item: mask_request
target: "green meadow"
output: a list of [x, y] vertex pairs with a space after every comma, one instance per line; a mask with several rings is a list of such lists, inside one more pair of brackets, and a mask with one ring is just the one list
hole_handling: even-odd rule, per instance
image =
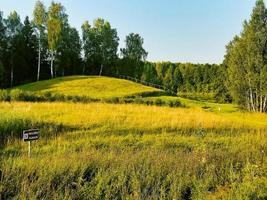
[[[245, 112], [231, 104], [221, 104], [191, 100], [177, 97], [155, 95], [154, 89], [127, 81], [110, 78], [88, 77], [67, 77], [20, 86], [19, 89], [32, 94], [42, 92], [61, 93], [65, 95], [87, 95], [94, 98], [133, 96], [140, 99], [152, 101], [159, 99], [163, 102], [179, 100], [183, 106], [179, 107], [173, 107], [161, 105], [142, 105], [134, 102], [130, 103], [82, 102], [63, 101], [51, 102], [31, 102], [13, 101], [0, 103], [0, 132], [1, 136], [0, 165], [0, 198], [5, 199], [241, 199], [267, 199], [267, 114]], [[40, 139], [32, 143], [32, 155], [28, 157], [28, 144], [21, 139], [22, 129], [40, 128]], [[144, 92], [147, 96], [136, 95]]]
[[92, 99], [99, 99], [119, 97], [124, 97], [136, 95], [140, 95], [143, 93], [151, 93], [160, 92], [160, 90], [134, 83], [135, 82], [130, 82], [126, 80], [107, 77], [91, 76], [68, 76], [70, 77], [65, 77], [42, 81], [36, 83], [32, 83], [23, 85], [16, 88], [23, 91], [32, 92], [39, 94], [50, 93], [55, 93], [60, 95], [71, 96], [88, 97]]

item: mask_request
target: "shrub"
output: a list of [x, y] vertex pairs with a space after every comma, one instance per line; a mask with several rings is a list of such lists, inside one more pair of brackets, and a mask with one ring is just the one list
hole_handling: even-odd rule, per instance
[[139, 104], [144, 104], [145, 103], [143, 99], [141, 98], [136, 98], [135, 100], [134, 98], [134, 103]]
[[164, 101], [160, 99], [156, 99], [155, 101], [155, 105], [160, 106], [164, 105], [166, 103]]
[[9, 101], [10, 100], [10, 96], [7, 90], [0, 90], [0, 101]]
[[[120, 103], [120, 99], [117, 97], [111, 97], [113, 98], [109, 98], [105, 100], [104, 101], [104, 102], [117, 104]], [[102, 99], [102, 101], [103, 101], [103, 100]]]
[[173, 108], [174, 107], [181, 107], [182, 105], [180, 101], [179, 100], [176, 100], [172, 101]]
[[23, 91], [18, 89], [13, 89], [15, 90], [11, 90], [10, 93], [10, 100], [13, 101], [21, 101], [25, 100], [25, 96]]
[[154, 105], [154, 102], [151, 100], [147, 100], [144, 102], [148, 105]]

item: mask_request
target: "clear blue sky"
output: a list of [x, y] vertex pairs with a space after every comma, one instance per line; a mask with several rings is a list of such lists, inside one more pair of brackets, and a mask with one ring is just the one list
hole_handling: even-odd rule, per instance
[[[68, 14], [71, 25], [80, 30], [81, 24], [87, 19], [91, 24], [95, 18], [101, 17], [109, 21], [113, 27], [117, 28], [120, 39], [121, 46], [124, 45], [125, 36], [131, 32], [139, 33], [145, 38], [145, 48], [149, 53], [148, 60], [153, 61], [194, 62], [192, 63], [221, 63], [225, 52], [225, 46], [235, 35], [240, 33], [243, 21], [249, 18], [250, 14], [255, 3], [255, 0], [59, 0], [65, 7]], [[23, 19], [26, 15], [32, 17], [32, 11], [36, 0], [0, 0], [0, 9], [6, 17], [12, 10], [16, 10]], [[43, 0], [46, 6], [50, 5], [51, 0]]]

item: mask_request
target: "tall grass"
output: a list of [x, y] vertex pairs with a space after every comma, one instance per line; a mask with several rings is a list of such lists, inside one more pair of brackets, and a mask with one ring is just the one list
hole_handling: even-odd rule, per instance
[[[0, 135], [11, 138], [0, 152], [0, 199], [130, 199], [267, 199], [267, 138], [266, 134], [267, 126], [267, 114], [238, 113], [217, 113], [207, 112], [199, 108], [188, 109], [138, 105], [119, 105], [98, 103], [84, 104], [62, 103], [0, 103]], [[26, 128], [41, 128], [41, 140], [33, 142], [32, 157], [27, 158], [27, 144], [6, 131], [16, 126], [16, 122], [20, 122], [15, 130]], [[51, 128], [49, 132], [48, 123]]]

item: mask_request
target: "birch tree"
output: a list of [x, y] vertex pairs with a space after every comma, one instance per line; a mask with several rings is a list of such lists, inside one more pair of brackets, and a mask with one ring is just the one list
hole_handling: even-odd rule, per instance
[[38, 60], [37, 77], [37, 81], [39, 81], [40, 77], [41, 59], [41, 43], [42, 33], [43, 33], [45, 29], [46, 13], [44, 4], [40, 1], [38, 0], [35, 5], [34, 12], [33, 10], [33, 14], [34, 20], [33, 18], [34, 25], [35, 25], [37, 29], [38, 41]]
[[48, 12], [47, 21], [48, 41], [48, 46], [50, 53], [50, 66], [51, 78], [55, 77], [54, 76], [54, 63], [55, 57], [57, 52], [58, 44], [59, 43], [62, 29], [63, 22], [62, 18], [64, 14], [64, 8], [60, 3], [56, 3], [52, 2]]
[[227, 52], [224, 62], [228, 69], [228, 73], [229, 81], [228, 86], [231, 93], [234, 98], [239, 105], [251, 111], [258, 112], [267, 112], [267, 11], [263, 0], [258, 0], [249, 21], [244, 23], [244, 27], [240, 36], [235, 37], [233, 41], [227, 46]]
[[83, 47], [85, 56], [85, 60], [100, 66], [99, 72], [99, 76], [101, 76], [103, 71], [104, 65], [108, 65], [117, 59], [117, 54], [119, 42], [119, 39], [117, 35], [117, 31], [116, 29], [111, 27], [110, 23], [101, 18], [97, 18], [94, 22], [94, 26], [92, 28], [89, 24], [87, 20], [82, 26], [83, 36]]
[[130, 33], [130, 34], [126, 36], [126, 41], [125, 39], [126, 47], [122, 49], [121, 48], [121, 53], [124, 59], [129, 59], [134, 61], [137, 63], [141, 62], [146, 60], [148, 54], [145, 50], [143, 46], [144, 40], [139, 34]]

